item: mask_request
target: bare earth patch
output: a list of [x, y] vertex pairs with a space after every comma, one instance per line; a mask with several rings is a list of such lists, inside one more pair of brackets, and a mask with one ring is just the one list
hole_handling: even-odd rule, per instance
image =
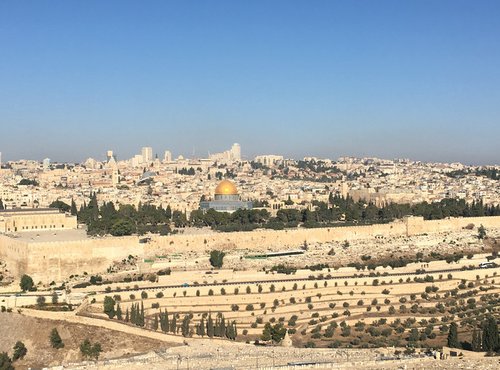
[[[107, 359], [130, 356], [154, 350], [164, 349], [175, 346], [164, 342], [98, 327], [80, 325], [59, 321], [48, 320], [24, 316], [17, 313], [0, 313], [0, 326], [2, 330], [2, 335], [0, 339], [0, 351], [8, 352], [12, 357], [12, 349], [16, 341], [20, 340], [26, 345], [28, 352], [24, 359], [16, 361], [15, 365], [16, 369], [37, 368], [81, 361], [79, 346], [87, 337], [93, 342], [100, 342], [103, 350], [100, 359]], [[52, 348], [49, 339], [50, 331], [56, 327], [65, 345], [63, 349], [57, 350]]]

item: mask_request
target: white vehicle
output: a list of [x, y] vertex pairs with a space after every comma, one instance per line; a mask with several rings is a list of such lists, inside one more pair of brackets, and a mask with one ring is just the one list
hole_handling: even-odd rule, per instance
[[496, 263], [492, 262], [483, 262], [479, 264], [479, 267], [482, 268], [492, 268], [496, 267]]

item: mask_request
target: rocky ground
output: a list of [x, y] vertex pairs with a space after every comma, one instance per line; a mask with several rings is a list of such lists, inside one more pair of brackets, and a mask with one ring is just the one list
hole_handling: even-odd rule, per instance
[[[169, 343], [93, 326], [88, 326], [59, 321], [48, 320], [24, 316], [17, 313], [0, 313], [0, 326], [2, 333], [0, 340], [0, 351], [5, 351], [12, 357], [12, 348], [17, 341], [22, 341], [28, 349], [26, 357], [22, 360], [15, 361], [15, 369], [38, 368], [82, 361], [79, 348], [80, 344], [87, 338], [92, 342], [96, 341], [101, 344], [103, 351], [101, 358], [106, 359], [135, 355], [153, 350], [163, 351], [170, 347]], [[56, 350], [52, 348], [49, 339], [50, 332], [53, 328], [57, 329], [65, 345], [63, 349]]]
[[[163, 352], [152, 352], [142, 355], [126, 359], [107, 361], [101, 361], [97, 363], [82, 363], [70, 365], [64, 368], [73, 370], [86, 369], [90, 370], [99, 369], [113, 370], [132, 369], [164, 370], [175, 369], [259, 369], [263, 370], [272, 369], [371, 369], [451, 369], [497, 369], [500, 364], [500, 358], [461, 359], [455, 358], [444, 360], [438, 360], [431, 357], [410, 358], [380, 361], [380, 355], [390, 355], [393, 349], [362, 350], [330, 349], [331, 350], [286, 348], [278, 347], [269, 348], [250, 346], [229, 346], [206, 340], [202, 345], [176, 347]], [[309, 365], [305, 363], [315, 363]]]

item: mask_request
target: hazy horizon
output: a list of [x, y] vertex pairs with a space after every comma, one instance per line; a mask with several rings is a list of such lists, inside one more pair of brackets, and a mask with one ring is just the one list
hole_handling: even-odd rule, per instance
[[47, 158], [60, 162], [81, 162], [90, 157], [102, 159], [109, 148], [121, 159], [129, 158], [144, 146], [151, 146], [161, 159], [166, 149], [177, 155], [204, 157], [228, 149], [233, 142], [241, 143], [244, 159], [260, 154], [277, 154], [296, 159], [306, 156], [335, 159], [341, 156], [392, 158], [408, 158], [425, 162], [458, 162], [475, 165], [498, 165], [500, 156], [500, 67], [500, 1], [421, 1], [394, 1], [258, 1], [254, 2], [134, 1], [5, 1], [0, 4], [0, 116], [2, 161]]

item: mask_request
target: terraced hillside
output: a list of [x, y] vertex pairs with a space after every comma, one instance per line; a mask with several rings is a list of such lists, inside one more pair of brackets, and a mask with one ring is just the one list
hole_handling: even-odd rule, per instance
[[[486, 260], [486, 255], [476, 255], [450, 263], [439, 261], [393, 269], [380, 267], [373, 271], [358, 271], [353, 268], [311, 270], [300, 270], [291, 275], [257, 272], [247, 276], [220, 272], [220, 280], [191, 281], [181, 284], [165, 281], [136, 288], [112, 286], [106, 291], [90, 296], [89, 303], [81, 313], [108, 320], [121, 320], [124, 325], [137, 325], [146, 329], [194, 337], [211, 335], [234, 338], [239, 341], [280, 340], [287, 331], [295, 346], [342, 347], [415, 346], [445, 346], [450, 324], [454, 322], [459, 326], [459, 340], [471, 343], [473, 329], [479, 327], [487, 314], [498, 316], [500, 304], [500, 268], [479, 268], [479, 264]], [[108, 316], [102, 311], [105, 298], [108, 305]], [[235, 325], [237, 336], [233, 331]]]

